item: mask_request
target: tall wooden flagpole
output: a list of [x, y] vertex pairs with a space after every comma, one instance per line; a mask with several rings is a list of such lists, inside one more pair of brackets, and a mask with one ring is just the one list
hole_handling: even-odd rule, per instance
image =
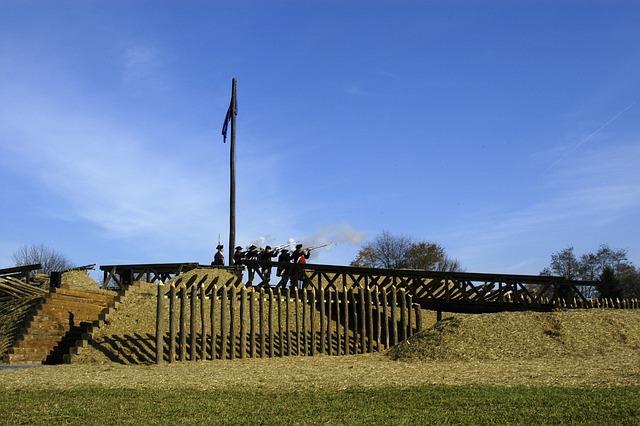
[[235, 150], [236, 128], [237, 103], [236, 94], [237, 80], [233, 77], [232, 82], [232, 95], [230, 107], [231, 111], [230, 117], [231, 125], [230, 150], [230, 226], [229, 235], [228, 260], [230, 267], [233, 263], [233, 256], [235, 245], [235, 232], [236, 228], [235, 207], [236, 202], [235, 185]]

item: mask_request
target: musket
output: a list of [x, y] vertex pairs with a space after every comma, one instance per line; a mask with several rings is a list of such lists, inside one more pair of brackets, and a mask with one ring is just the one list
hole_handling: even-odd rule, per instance
[[329, 246], [333, 244], [332, 242], [324, 244], [309, 247], [305, 250], [310, 251], [320, 248]]
[[274, 251], [281, 250], [294, 244], [296, 243], [294, 242], [288, 242], [290, 243], [286, 243], [286, 244], [273, 247], [273, 249]]

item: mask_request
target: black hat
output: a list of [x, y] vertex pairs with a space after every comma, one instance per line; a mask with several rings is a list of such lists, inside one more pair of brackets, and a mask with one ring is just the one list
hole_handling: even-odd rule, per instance
[[252, 244], [249, 248], [249, 250], [253, 250], [257, 248], [256, 246]]
[[265, 248], [265, 250], [270, 250], [272, 247], [269, 245], [268, 244]]
[[225, 247], [223, 245], [219, 245], [215, 248], [218, 250], [222, 249]]
[[296, 247], [296, 249], [302, 248], [304, 246], [301, 244], [297, 244]]
[[242, 246], [238, 246], [234, 248], [236, 249], [234, 250], [239, 251], [243, 249], [243, 248]]

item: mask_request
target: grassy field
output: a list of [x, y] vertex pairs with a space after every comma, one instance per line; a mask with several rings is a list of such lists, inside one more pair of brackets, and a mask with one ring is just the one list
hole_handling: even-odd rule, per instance
[[640, 421], [640, 387], [586, 388], [467, 386], [420, 386], [405, 388], [380, 388], [337, 391], [319, 390], [286, 391], [256, 390], [135, 389], [88, 387], [67, 389], [15, 390], [0, 390], [0, 410], [3, 414], [0, 423], [5, 424], [221, 424], [465, 424], [473, 425], [492, 424], [582, 424], [637, 425]]

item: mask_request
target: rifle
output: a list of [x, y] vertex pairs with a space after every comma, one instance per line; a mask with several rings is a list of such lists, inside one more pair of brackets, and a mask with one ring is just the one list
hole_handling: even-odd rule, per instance
[[308, 247], [306, 250], [310, 252], [311, 251], [320, 248], [329, 246], [333, 244], [332, 242], [324, 244]]
[[285, 244], [273, 247], [273, 250], [276, 251], [281, 250], [285, 248], [289, 247], [294, 244], [296, 243], [294, 242], [290, 242]]

